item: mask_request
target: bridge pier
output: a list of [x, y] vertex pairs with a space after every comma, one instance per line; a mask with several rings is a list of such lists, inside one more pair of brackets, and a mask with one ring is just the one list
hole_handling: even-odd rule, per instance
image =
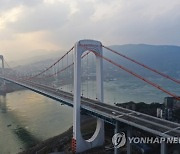
[[161, 154], [167, 154], [167, 146], [165, 141], [162, 141], [161, 145], [161, 149], [159, 150], [161, 150]]
[[[114, 132], [114, 134], [116, 134], [120, 132], [120, 124], [117, 120], [116, 122]], [[118, 148], [114, 147], [114, 154], [120, 154], [120, 148]]]
[[[80, 116], [81, 96], [80, 94], [81, 90], [81, 56], [85, 51], [89, 50], [93, 50], [93, 52], [97, 53], [101, 55], [102, 55], [102, 46], [101, 42], [92, 40], [80, 40], [82, 41], [78, 41], [75, 45], [74, 64], [74, 87], [73, 114], [73, 131], [72, 150], [74, 152], [82, 152], [86, 150], [90, 149], [94, 147], [100, 146], [104, 144], [104, 121], [100, 119], [97, 119], [97, 124], [95, 132], [92, 137], [88, 140], [84, 140], [81, 134], [80, 125]], [[103, 74], [102, 69], [103, 65], [102, 64], [102, 58], [96, 56], [96, 89], [97, 97], [98, 101], [103, 102]]]
[[132, 149], [129, 138], [131, 137], [132, 133], [132, 128], [133, 127], [129, 126], [127, 128], [127, 154], [131, 154], [131, 147]]

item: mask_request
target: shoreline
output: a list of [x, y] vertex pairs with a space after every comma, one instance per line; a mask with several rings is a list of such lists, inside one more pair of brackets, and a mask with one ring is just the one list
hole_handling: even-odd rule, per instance
[[41, 142], [34, 146], [22, 152], [17, 153], [20, 154], [31, 154], [38, 153], [36, 154], [44, 153], [48, 153], [50, 151], [59, 151], [71, 138], [72, 134], [72, 130], [73, 130], [71, 126], [69, 129], [62, 133], [56, 136], [50, 138]]
[[[73, 134], [73, 129], [72, 125], [69, 129], [62, 133], [56, 136], [50, 138], [46, 140], [42, 141], [34, 146], [28, 149], [18, 153], [19, 154], [35, 154], [33, 153], [40, 154], [44, 154], [54, 152], [59, 152], [72, 153], [71, 150], [71, 142]], [[81, 128], [82, 134], [85, 139], [89, 138], [93, 133], [95, 129], [96, 121], [94, 118], [84, 115], [82, 115]]]

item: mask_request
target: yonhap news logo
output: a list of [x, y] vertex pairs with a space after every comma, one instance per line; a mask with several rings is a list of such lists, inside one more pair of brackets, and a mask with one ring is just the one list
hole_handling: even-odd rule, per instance
[[113, 138], [112, 136], [112, 142], [115, 148], [119, 148], [124, 146], [126, 143], [126, 136], [124, 132], [119, 133], [114, 134]]
[[165, 137], [167, 138], [163, 137], [126, 137], [125, 133], [123, 132], [119, 133], [116, 133], [112, 138], [112, 142], [114, 146], [114, 148], [118, 148], [123, 147], [128, 141], [131, 145], [131, 143], [136, 144], [140, 143], [141, 144], [162, 144], [160, 143], [165, 142], [167, 144], [180, 144], [180, 138], [178, 137]]

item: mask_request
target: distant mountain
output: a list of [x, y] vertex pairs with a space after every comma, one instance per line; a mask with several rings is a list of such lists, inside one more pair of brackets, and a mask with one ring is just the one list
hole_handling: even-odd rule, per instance
[[[172, 76], [180, 78], [180, 48], [179, 46], [161, 45], [155, 45], [137, 44], [128, 44], [124, 45], [114, 45], [109, 47], [125, 55], [149, 66], [167, 74]], [[106, 49], [104, 55], [125, 66], [132, 70], [137, 70], [145, 75], [148, 74], [150, 74], [141, 67], [137, 67], [135, 63], [129, 62], [123, 58], [119, 58], [121, 57], [116, 55], [109, 52], [108, 53]]]
[[[111, 48], [125, 55], [138, 61], [167, 74], [171, 76], [173, 76], [180, 79], [180, 46], [158, 45], [134, 44], [127, 44], [125, 45], [116, 45], [108, 46]], [[24, 71], [35, 70], [39, 70], [39, 71], [47, 67], [60, 57], [61, 57], [64, 52], [53, 52], [53, 54], [49, 55], [44, 55], [40, 57], [35, 57], [30, 59], [31, 63], [31, 64], [18, 66], [16, 69]], [[155, 74], [151, 73], [145, 69], [121, 57], [106, 50], [104, 50], [104, 55], [109, 58], [116, 62], [141, 75], [150, 77], [154, 75]], [[104, 70], [109, 76], [111, 78], [122, 76], [126, 76], [127, 74], [123, 71], [119, 71], [119, 68], [113, 66], [107, 62], [104, 62]]]
[[[10, 65], [11, 66], [17, 70], [22, 71], [23, 71], [23, 72], [28, 70], [29, 71], [35, 70], [33, 71], [41, 70], [49, 66], [53, 63], [58, 59], [63, 56], [66, 52], [67, 51], [51, 51], [51, 52], [47, 54], [47, 51], [43, 50], [39, 51], [46, 53], [41, 55], [30, 57], [27, 59], [25, 59], [17, 61], [13, 61], [9, 63]], [[38, 51], [33, 51], [36, 52], [40, 52]]]
[[30, 58], [25, 58], [24, 60], [24, 58], [17, 61], [18, 60], [14, 61], [8, 61], [9, 64], [13, 67], [21, 66], [37, 63], [41, 63], [41, 62], [45, 63], [42, 61], [47, 61], [47, 63], [50, 59], [50, 61], [54, 59], [56, 59], [64, 55], [67, 52], [64, 50], [50, 50], [52, 51], [46, 50], [33, 50], [32, 53], [36, 53], [38, 54], [34, 54], [30, 56], [28, 57]]

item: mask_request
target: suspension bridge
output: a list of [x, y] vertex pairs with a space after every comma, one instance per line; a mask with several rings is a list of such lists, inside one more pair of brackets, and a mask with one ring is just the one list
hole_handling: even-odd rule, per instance
[[[77, 152], [81, 152], [104, 144], [105, 137], [104, 136], [104, 121], [115, 125], [115, 132], [118, 132], [121, 124], [127, 125], [127, 136], [130, 137], [132, 132], [132, 128], [136, 128], [152, 134], [159, 137], [180, 137], [180, 124], [155, 117], [124, 108], [111, 105], [104, 102], [103, 83], [103, 60], [126, 72], [158, 90], [168, 95], [173, 97], [179, 101], [180, 97], [170, 91], [165, 89], [161, 86], [138, 74], [113, 60], [103, 55], [103, 49], [107, 50], [113, 54], [121, 57], [131, 62], [140, 66], [145, 69], [161, 76], [173, 82], [179, 86], [180, 81], [170, 76], [137, 61], [121, 53], [103, 45], [101, 42], [93, 40], [80, 40], [68, 51], [60, 58], [51, 65], [42, 70], [34, 74], [23, 74], [13, 69], [7, 64], [9, 68], [7, 72], [4, 66], [4, 58], [2, 55], [0, 58], [2, 61], [2, 69], [0, 77], [3, 81], [3, 86], [4, 88], [7, 82], [11, 82], [31, 90], [35, 92], [65, 104], [73, 108], [73, 128], [72, 151]], [[84, 93], [82, 86], [82, 81], [86, 79], [82, 70], [85, 64], [85, 63], [80, 62], [86, 59], [86, 66], [90, 65], [90, 61], [87, 57], [91, 54], [95, 55], [95, 61], [91, 62], [91, 64], [95, 64], [96, 84], [96, 89], [95, 98], [88, 97], [88, 83], [87, 86], [87, 94]], [[94, 135], [88, 140], [84, 140], [81, 134], [80, 127], [80, 121], [81, 111], [83, 111], [89, 115], [97, 118], [97, 126]], [[167, 149], [166, 142], [161, 142], [161, 154], [165, 154]], [[131, 144], [127, 141], [127, 153], [131, 154]], [[60, 83], [62, 84], [61, 88], [57, 87], [56, 83]], [[90, 68], [85, 68], [85, 71], [87, 75]], [[66, 90], [63, 85], [68, 85]], [[117, 154], [119, 149], [114, 149]], [[91, 77], [87, 76], [88, 80]]]

